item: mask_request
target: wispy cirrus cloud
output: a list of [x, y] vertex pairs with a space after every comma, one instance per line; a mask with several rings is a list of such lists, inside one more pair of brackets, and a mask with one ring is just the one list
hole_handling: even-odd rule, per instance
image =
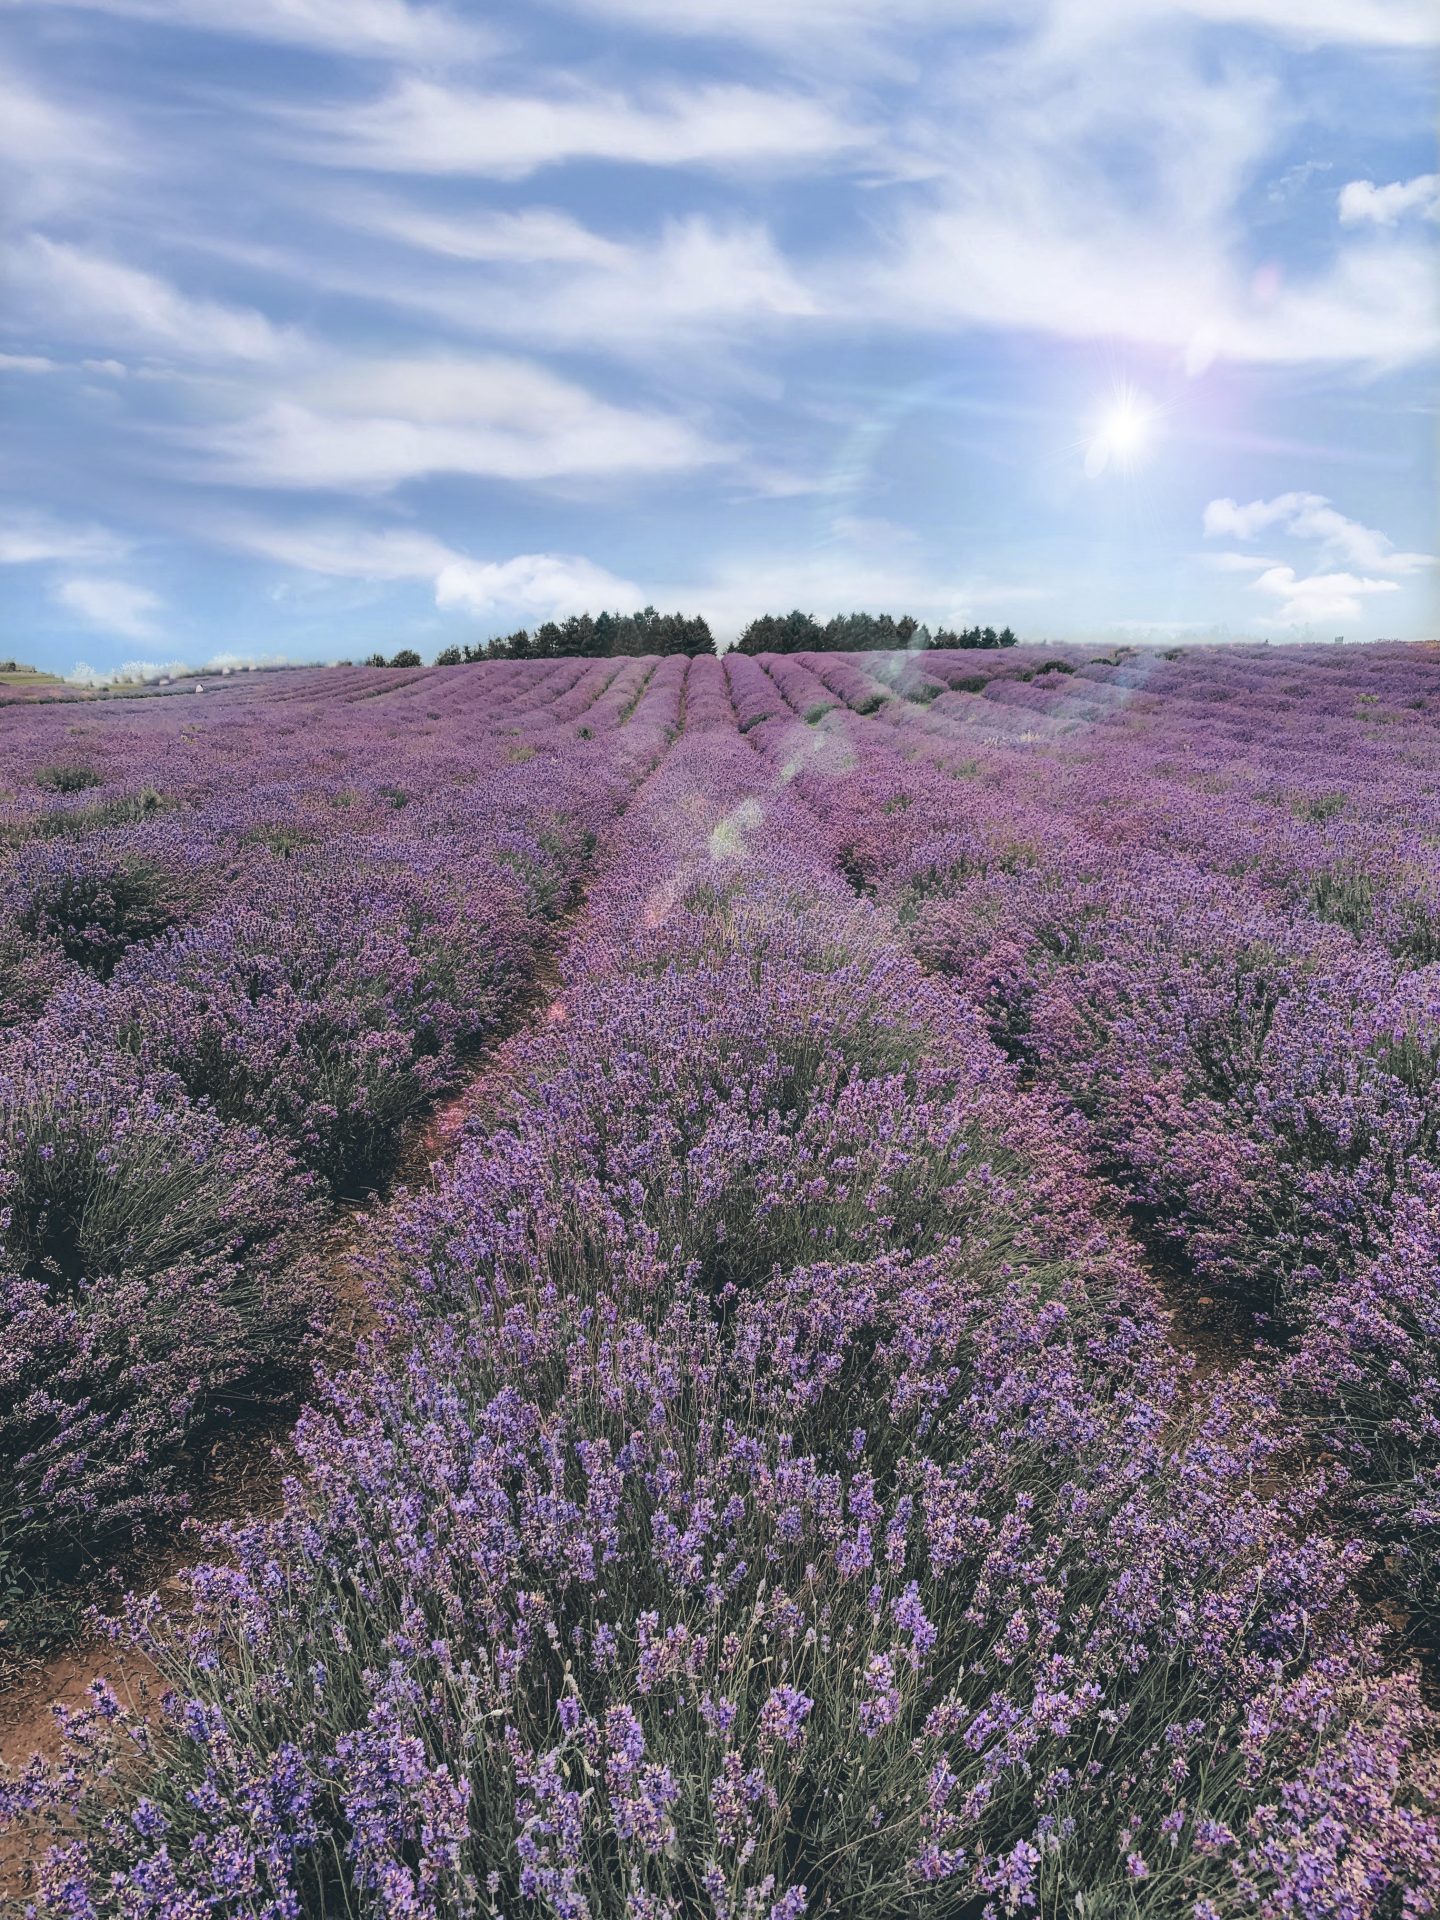
[[186, 442], [196, 470], [233, 485], [382, 493], [428, 474], [458, 474], [527, 482], [684, 472], [724, 459], [727, 453], [675, 414], [609, 402], [535, 362], [507, 357], [403, 356], [384, 360], [345, 362], [265, 401], [243, 417], [189, 433]]
[[420, 61], [462, 60], [476, 57], [493, 43], [490, 34], [460, 12], [436, 5], [413, 5], [407, 0], [248, 0], [242, 5], [229, 0], [10, 0], [11, 6], [107, 14], [126, 20], [315, 49], [346, 55]]
[[822, 100], [804, 92], [719, 83], [662, 85], [634, 94], [577, 80], [542, 92], [503, 92], [405, 76], [380, 97], [358, 103], [283, 110], [278, 118], [291, 128], [298, 150], [313, 161], [352, 169], [403, 174], [452, 174], [514, 179], [576, 161], [619, 163], [672, 170], [690, 168], [745, 172], [798, 168], [831, 160], [867, 145], [867, 135]]
[[299, 341], [293, 331], [277, 325], [258, 310], [184, 293], [167, 279], [100, 252], [34, 232], [15, 242], [6, 252], [5, 269], [12, 311], [101, 348], [140, 348], [187, 361], [274, 362], [295, 351]]
[[902, 41], [920, 31], [995, 24], [1041, 30], [1054, 37], [1095, 39], [1132, 32], [1148, 20], [1185, 18], [1204, 23], [1260, 28], [1306, 44], [1344, 43], [1382, 47], [1424, 47], [1440, 42], [1440, 28], [1428, 0], [1307, 0], [1302, 7], [1289, 0], [787, 0], [783, 6], [764, 0], [568, 0], [574, 10], [625, 19], [658, 33], [744, 39], [770, 46], [849, 46], [882, 38]]
[[123, 559], [130, 550], [130, 543], [103, 527], [91, 524], [71, 524], [51, 515], [24, 507], [7, 512], [0, 509], [0, 565], [23, 565], [60, 562], [73, 564], [108, 563]]

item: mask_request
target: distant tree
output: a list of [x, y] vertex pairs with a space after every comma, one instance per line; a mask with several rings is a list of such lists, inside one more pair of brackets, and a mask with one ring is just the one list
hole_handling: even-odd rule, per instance
[[463, 660], [462, 650], [459, 645], [451, 645], [437, 653], [435, 660], [436, 666], [453, 666], [462, 664]]
[[472, 663], [487, 660], [516, 660], [656, 654], [715, 654], [714, 637], [704, 617], [659, 613], [651, 606], [637, 613], [572, 614], [561, 621], [545, 621], [532, 632], [524, 629], [477, 644], [448, 648], [437, 658], [437, 664]]
[[821, 645], [825, 650], [848, 651], [892, 650], [906, 648], [919, 629], [919, 623], [908, 614], [897, 619], [889, 614], [874, 615], [864, 612], [833, 616], [826, 625]]
[[813, 649], [823, 644], [823, 630], [812, 614], [796, 609], [787, 615], [779, 616], [773, 615], [759, 616], [749, 624], [736, 644], [736, 651], [751, 655], [768, 652], [788, 653]]
[[372, 667], [384, 667], [388, 664], [383, 653], [376, 652], [368, 656], [365, 665]]
[[987, 626], [983, 631], [980, 643], [981, 647], [987, 649], [993, 649], [998, 646], [999, 640], [995, 630], [991, 627]]
[[418, 668], [423, 664], [420, 654], [415, 650], [406, 648], [397, 651], [388, 664], [394, 668]]
[[1007, 625], [999, 634], [997, 644], [1004, 649], [1018, 645], [1017, 637]]

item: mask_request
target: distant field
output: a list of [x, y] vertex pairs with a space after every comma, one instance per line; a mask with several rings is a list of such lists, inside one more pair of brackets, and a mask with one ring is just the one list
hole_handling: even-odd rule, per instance
[[[1099, 654], [1080, 647], [298, 670], [205, 680], [205, 696], [7, 707], [0, 826], [0, 1608], [14, 1653], [46, 1659], [109, 1564], [172, 1569], [111, 1658], [152, 1663], [174, 1700], [132, 1713], [101, 1696], [47, 1773], [11, 1726], [0, 1803], [33, 1859], [57, 1842], [34, 1912], [797, 1919], [801, 1916], [1423, 1916], [1440, 1885], [1436, 1688], [1440, 1577], [1440, 654], [1388, 645]], [[234, 1532], [191, 1542], [176, 1517], [223, 1473], [238, 1410], [264, 1406], [284, 1463]]]

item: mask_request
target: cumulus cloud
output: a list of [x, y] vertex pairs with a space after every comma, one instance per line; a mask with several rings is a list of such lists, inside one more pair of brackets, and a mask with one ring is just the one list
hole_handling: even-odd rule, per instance
[[1318, 619], [1328, 620], [1361, 614], [1365, 598], [1400, 590], [1398, 580], [1369, 578], [1342, 571], [1299, 577], [1290, 566], [1274, 566], [1264, 571], [1254, 583], [1255, 590], [1281, 601], [1274, 617], [1262, 623], [1277, 626], [1299, 626]]
[[442, 570], [436, 582], [436, 603], [442, 608], [461, 608], [477, 615], [506, 610], [537, 618], [560, 617], [589, 610], [636, 604], [641, 598], [638, 587], [579, 556], [534, 552], [494, 564], [458, 559]]
[[1380, 227], [1393, 227], [1407, 214], [1414, 213], [1427, 220], [1440, 222], [1440, 174], [1431, 173], [1379, 186], [1368, 180], [1351, 181], [1340, 190], [1338, 209], [1341, 223], [1351, 225], [1368, 223]]
[[117, 578], [85, 575], [63, 579], [54, 587], [54, 598], [65, 609], [100, 629], [131, 639], [149, 639], [156, 636], [158, 629], [156, 618], [163, 604], [157, 594]]
[[735, 84], [657, 88], [643, 100], [577, 82], [554, 92], [527, 94], [484, 91], [407, 75], [382, 97], [356, 105], [296, 110], [286, 116], [299, 132], [309, 157], [336, 165], [384, 171], [520, 178], [544, 168], [585, 159], [674, 169], [683, 167], [749, 171], [814, 164], [866, 144], [864, 134], [817, 98]]
[[[1298, 539], [1317, 542], [1325, 556], [1382, 574], [1402, 576], [1416, 573], [1435, 564], [1435, 555], [1397, 550], [1388, 536], [1340, 513], [1323, 495], [1289, 491], [1270, 500], [1255, 500], [1243, 506], [1229, 497], [1212, 500], [1204, 509], [1203, 526], [1206, 537], [1231, 537], [1245, 542], [1268, 528], [1280, 527]], [[1214, 556], [1222, 565], [1232, 558], [1245, 565], [1244, 556]]]

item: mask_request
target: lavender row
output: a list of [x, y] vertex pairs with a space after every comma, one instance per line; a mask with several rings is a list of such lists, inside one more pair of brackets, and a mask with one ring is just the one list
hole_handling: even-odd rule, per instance
[[[1060, 772], [1048, 810], [1043, 781], [951, 776], [895, 755], [877, 734], [850, 727], [850, 768], [808, 772], [800, 785], [827, 819], [838, 854], [896, 910], [918, 955], [959, 984], [1012, 1054], [1084, 1117], [1095, 1161], [1124, 1186], [1143, 1223], [1199, 1294], [1227, 1293], [1259, 1317], [1299, 1406], [1320, 1423], [1413, 1606], [1432, 1609], [1440, 1570], [1440, 1180], [1440, 972], [1402, 965], [1380, 942], [1356, 939], [1300, 902], [1224, 870], [1210, 873], [1181, 851], [1122, 844], [1119, 831], [1088, 833], [1078, 797], [1099, 798], [1100, 770], [1080, 790]], [[1117, 780], [1114, 801], [1122, 807], [1136, 791]], [[1138, 834], [1147, 816], [1137, 808], [1123, 815]]]
[[12, 1781], [7, 1805], [56, 1826], [36, 1908], [42, 1914], [410, 1914], [797, 1920], [798, 1915], [1095, 1911], [1189, 1916], [1432, 1912], [1440, 1835], [1422, 1809], [1427, 1720], [1406, 1680], [1387, 1677], [1352, 1592], [1358, 1554], [1325, 1539], [1302, 1467], [1257, 1490], [1276, 1446], [1274, 1417], [1249, 1382], [1198, 1393], [1176, 1369], [1149, 1288], [1101, 1215], [1074, 1146], [949, 989], [925, 979], [882, 912], [838, 877], [787, 766], [825, 731], [808, 727], [774, 772], [723, 721], [714, 674], [695, 676], [707, 718], [644, 785], [597, 877], [552, 1005], [506, 1053], [498, 1123], [393, 1222], [383, 1329], [361, 1370], [331, 1382], [300, 1426], [301, 1465], [277, 1522], [229, 1530], [225, 1562], [194, 1575], [194, 1619], [178, 1627], [137, 1605], [130, 1626], [174, 1687], [159, 1725], [129, 1721], [106, 1691], [73, 1726], [70, 1764]]
[[[310, 812], [291, 808], [283, 837], [251, 846], [197, 921], [145, 939], [131, 916], [131, 941], [104, 973], [79, 967], [53, 987], [45, 1013], [0, 1048], [0, 1235], [6, 1356], [0, 1379], [0, 1579], [23, 1595], [32, 1580], [171, 1508], [187, 1442], [221, 1395], [293, 1366], [320, 1300], [292, 1264], [329, 1198], [383, 1176], [405, 1124], [454, 1079], [468, 1051], [494, 1035], [530, 980], [544, 930], [568, 904], [595, 842], [667, 743], [677, 697], [672, 683], [622, 732], [487, 765], [483, 752], [452, 785], [438, 755], [436, 788], [379, 817], [357, 806], [356, 832], [310, 843], [298, 825]], [[376, 759], [370, 775], [381, 788], [397, 764]]]

